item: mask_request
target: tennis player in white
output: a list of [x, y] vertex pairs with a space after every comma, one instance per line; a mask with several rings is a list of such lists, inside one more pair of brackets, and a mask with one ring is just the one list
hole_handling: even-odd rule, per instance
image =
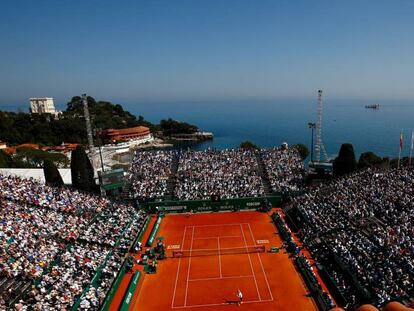
[[238, 305], [240, 306], [243, 302], [243, 295], [240, 289], [238, 289], [237, 292], [237, 297], [239, 298]]

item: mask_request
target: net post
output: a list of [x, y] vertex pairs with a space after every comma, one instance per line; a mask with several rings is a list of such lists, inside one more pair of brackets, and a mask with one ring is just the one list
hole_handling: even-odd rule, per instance
[[181, 258], [183, 256], [183, 252], [179, 250], [175, 250], [174, 252], [173, 250], [173, 257], [176, 258]]
[[256, 245], [255, 248], [258, 253], [264, 253], [265, 251], [265, 247], [262, 243], [262, 245]]

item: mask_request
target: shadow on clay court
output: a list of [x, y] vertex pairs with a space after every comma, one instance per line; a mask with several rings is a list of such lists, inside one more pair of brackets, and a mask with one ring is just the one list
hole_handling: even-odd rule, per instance
[[240, 300], [224, 300], [226, 304], [235, 304], [236, 305], [240, 303]]

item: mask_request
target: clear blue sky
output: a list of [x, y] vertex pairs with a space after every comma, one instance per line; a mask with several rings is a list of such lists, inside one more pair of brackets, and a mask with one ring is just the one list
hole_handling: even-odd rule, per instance
[[116, 102], [197, 100], [302, 97], [313, 97], [320, 87], [332, 98], [383, 98], [414, 99], [414, 0], [328, 0], [324, 1], [266, 0], [195, 0], [97, 1], [89, 0], [75, 1], [17, 0], [0, 2], [0, 105], [27, 103], [29, 96], [53, 96], [58, 103], [66, 103], [71, 96], [85, 92], [99, 99], [108, 99]]

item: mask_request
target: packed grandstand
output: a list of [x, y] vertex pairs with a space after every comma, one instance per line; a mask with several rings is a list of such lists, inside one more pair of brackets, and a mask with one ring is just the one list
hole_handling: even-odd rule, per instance
[[333, 180], [309, 191], [305, 195], [294, 198], [292, 203], [285, 209], [289, 220], [297, 231], [307, 249], [309, 249], [317, 262], [324, 265], [327, 275], [336, 291], [336, 295], [343, 305], [348, 305], [350, 309], [368, 301], [380, 306], [392, 300], [409, 301], [414, 295], [414, 169], [395, 169], [385, 172], [373, 169], [367, 169], [348, 176]]
[[[310, 188], [304, 187], [304, 164], [294, 149], [273, 148], [259, 151], [231, 150], [137, 152], [126, 178], [131, 183], [130, 194], [132, 198], [164, 198], [170, 190], [174, 199], [185, 200], [207, 199], [216, 194], [224, 198], [239, 197], [257, 197], [266, 194], [266, 181], [272, 192], [290, 192], [296, 195], [283, 208], [280, 215], [276, 212], [272, 218], [288, 244], [284, 246], [291, 253], [295, 261], [312, 280], [313, 268], [302, 253], [303, 249], [290, 236], [290, 232], [296, 232], [325, 274], [329, 290], [337, 304], [351, 311], [367, 301], [379, 307], [392, 300], [407, 302], [414, 296], [414, 170], [405, 168], [382, 171], [368, 169]], [[144, 210], [138, 210], [129, 204], [116, 202], [68, 188], [53, 188], [29, 179], [0, 175], [0, 309], [35, 310], [56, 310], [69, 309], [76, 305], [79, 310], [99, 310], [128, 253], [143, 228], [148, 216]], [[321, 297], [333, 308], [334, 302], [324, 291]], [[172, 179], [174, 187], [168, 190]]]
[[[230, 198], [257, 197], [264, 196], [266, 192], [265, 185], [269, 183], [268, 192], [285, 192], [298, 191], [302, 189], [305, 170], [303, 162], [295, 148], [274, 148], [258, 150], [229, 149], [223, 150], [188, 151], [137, 151], [128, 174], [128, 180], [131, 185], [130, 195], [135, 198], [150, 199], [162, 199], [168, 194], [179, 200], [206, 200], [215, 195], [225, 199]], [[169, 193], [168, 184], [170, 180], [172, 185]]]
[[[15, 305], [16, 310], [66, 310], [78, 303], [80, 309], [97, 310], [105, 297], [107, 292], [121, 265], [132, 241], [142, 227], [147, 216], [144, 211], [137, 211], [130, 205], [115, 203], [101, 197], [82, 193], [69, 189], [48, 187], [33, 180], [0, 175], [0, 293], [0, 311]], [[89, 286], [93, 278], [99, 270], [102, 273], [94, 286]]]

